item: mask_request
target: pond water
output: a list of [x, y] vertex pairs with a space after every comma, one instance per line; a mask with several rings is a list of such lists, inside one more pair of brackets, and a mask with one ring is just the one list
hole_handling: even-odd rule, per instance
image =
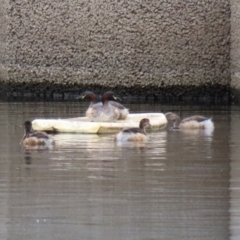
[[48, 150], [40, 149], [26, 150], [18, 144], [23, 134], [22, 123], [26, 120], [32, 120], [36, 118], [70, 118], [84, 115], [88, 104], [75, 102], [0, 102], [0, 154], [0, 239], [22, 240], [43, 239], [53, 240], [80, 239], [102, 240], [111, 239], [118, 240], [197, 239], [240, 239], [240, 108], [225, 106], [168, 106], [144, 104], [131, 104], [127, 105], [132, 112], [160, 112], [174, 111], [183, 116], [188, 116], [196, 114], [211, 116], [215, 124], [215, 129], [213, 133], [189, 131], [170, 131], [166, 129], [149, 133], [149, 142], [145, 144], [132, 144], [118, 145], [113, 143], [113, 135], [61, 134], [52, 135], [56, 140], [56, 146]]

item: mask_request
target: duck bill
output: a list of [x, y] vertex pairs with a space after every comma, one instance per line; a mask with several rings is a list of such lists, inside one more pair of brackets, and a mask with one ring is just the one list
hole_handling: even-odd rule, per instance
[[80, 98], [82, 100], [87, 96], [84, 94], [82, 94], [75, 99], [79, 100]]
[[122, 102], [122, 99], [119, 97], [114, 95], [113, 98], [115, 101], [119, 101]]

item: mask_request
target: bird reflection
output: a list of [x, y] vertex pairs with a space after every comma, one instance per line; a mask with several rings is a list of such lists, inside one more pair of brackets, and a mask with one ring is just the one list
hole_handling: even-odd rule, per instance
[[119, 142], [115, 142], [115, 146], [121, 148], [137, 148], [141, 150], [145, 150], [146, 148], [146, 142], [142, 141], [138, 142], [129, 142], [131, 141], [125, 142], [121, 142], [121, 141]]
[[28, 166], [29, 165], [32, 163], [31, 151], [30, 153], [29, 149], [25, 149], [25, 157], [24, 155], [25, 162]]
[[39, 153], [51, 150], [54, 148], [50, 147], [52, 148], [44, 146], [39, 147], [41, 146], [32, 146], [30, 147], [24, 147], [24, 156], [25, 164], [29, 165], [32, 164], [32, 153], [37, 152]]
[[214, 133], [213, 129], [175, 129], [171, 128], [169, 129], [168, 130], [168, 131], [175, 132], [182, 132], [182, 133], [194, 136], [201, 135], [207, 137], [212, 137], [213, 135], [213, 131]]

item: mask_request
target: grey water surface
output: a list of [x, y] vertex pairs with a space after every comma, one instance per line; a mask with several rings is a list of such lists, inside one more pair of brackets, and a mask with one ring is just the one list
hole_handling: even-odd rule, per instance
[[25, 149], [19, 145], [23, 132], [22, 123], [26, 120], [32, 120], [36, 118], [67, 118], [83, 116], [88, 104], [73, 102], [0, 102], [0, 239], [19, 240], [45, 239], [50, 240], [73, 240], [77, 239], [90, 240], [115, 240], [192, 239], [196, 240], [205, 239], [240, 239], [240, 108], [224, 106], [168, 106], [143, 104], [139, 105], [129, 104], [130, 112], [161, 112], [174, 111], [183, 116], [198, 114], [212, 117], [215, 124], [215, 128], [213, 133], [201, 131], [171, 131], [167, 129], [159, 131], [149, 132], [149, 142], [145, 144], [115, 144], [113, 140], [113, 134], [106, 135], [70, 134], [55, 134], [56, 145], [49, 149]]

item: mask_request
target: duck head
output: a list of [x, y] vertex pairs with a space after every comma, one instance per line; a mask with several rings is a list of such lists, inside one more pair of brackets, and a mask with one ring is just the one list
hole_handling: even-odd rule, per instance
[[85, 100], [89, 100], [94, 103], [98, 102], [99, 100], [98, 96], [93, 92], [91, 91], [86, 91], [83, 93], [78, 97], [76, 98], [78, 99], [83, 100], [87, 99]]
[[25, 132], [28, 133], [32, 131], [32, 123], [29, 121], [25, 121], [24, 124]]
[[171, 112], [169, 112], [165, 114], [165, 116], [167, 119], [167, 120], [172, 122], [173, 123], [173, 127], [170, 129], [179, 129], [179, 125], [181, 120], [179, 116], [179, 115], [176, 114]]
[[151, 127], [150, 120], [148, 118], [143, 118], [140, 122], [139, 124], [139, 128], [144, 129], [148, 127]]
[[103, 103], [108, 101], [111, 100], [118, 101], [122, 101], [122, 99], [115, 94], [115, 93], [111, 91], [108, 91], [104, 93], [102, 97], [102, 101]]

